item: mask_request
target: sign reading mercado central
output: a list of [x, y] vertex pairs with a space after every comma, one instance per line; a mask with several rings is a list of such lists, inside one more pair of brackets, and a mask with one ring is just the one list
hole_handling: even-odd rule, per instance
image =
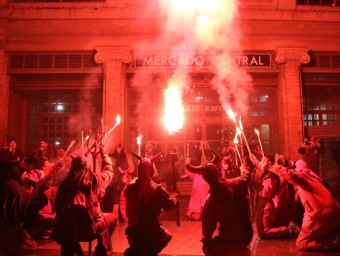
[[[172, 67], [185, 66], [198, 67], [217, 66], [219, 63], [219, 56], [215, 55], [186, 54], [164, 54], [137, 53], [135, 56], [135, 60], [134, 65], [136, 68], [141, 67]], [[230, 57], [230, 61], [235, 65], [247, 67], [271, 67], [271, 58], [270, 54], [235, 54]]]

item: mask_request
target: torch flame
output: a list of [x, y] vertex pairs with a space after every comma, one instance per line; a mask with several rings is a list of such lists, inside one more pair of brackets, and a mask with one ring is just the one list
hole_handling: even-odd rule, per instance
[[236, 132], [234, 140], [235, 145], [236, 143], [237, 145], [239, 141], [238, 140], [238, 136], [242, 133], [239, 127], [236, 127]]
[[233, 122], [236, 123], [236, 120], [234, 112], [230, 109], [229, 109], [226, 111], [228, 116], [229, 116], [230, 120], [231, 118]]
[[119, 125], [120, 123], [121, 118], [119, 114], [117, 114], [116, 119], [116, 125]]
[[82, 147], [90, 137], [88, 134], [83, 141], [82, 143]]
[[138, 136], [137, 139], [138, 151], [138, 155], [141, 155], [141, 136]]
[[108, 131], [106, 136], [105, 137], [108, 135], [120, 124], [121, 118], [119, 114], [117, 114], [116, 118], [116, 122], [112, 128]]
[[241, 122], [241, 118], [240, 116], [239, 122], [239, 126], [242, 132], [243, 128], [242, 121]]
[[183, 127], [184, 117], [184, 111], [182, 101], [182, 96], [180, 91], [177, 85], [176, 85], [172, 82], [170, 82], [167, 89], [164, 92], [164, 116], [163, 121], [168, 130], [170, 135], [172, 134]]
[[238, 144], [239, 143], [238, 138], [238, 134], [236, 134], [233, 142], [235, 143], [233, 144]]
[[238, 127], [236, 127], [236, 133], [237, 131], [236, 136], [237, 136], [241, 134], [242, 133], [240, 128]]

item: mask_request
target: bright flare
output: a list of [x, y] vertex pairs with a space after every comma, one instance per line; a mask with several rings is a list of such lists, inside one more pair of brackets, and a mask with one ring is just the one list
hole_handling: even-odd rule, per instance
[[227, 112], [227, 114], [232, 121], [236, 124], [236, 120], [234, 112], [230, 109], [229, 109], [225, 112]]
[[120, 123], [121, 118], [119, 114], [117, 114], [116, 119], [116, 124], [114, 125], [119, 125]]
[[259, 132], [255, 127], [255, 130], [254, 128], [255, 132], [257, 135], [260, 147], [260, 148], [262, 152], [263, 157], [265, 157], [263, 148], [261, 140], [259, 133]]
[[242, 160], [238, 147], [239, 140], [238, 142], [238, 136], [240, 135], [240, 131], [238, 127], [236, 129], [237, 131], [235, 135], [234, 141], [235, 147], [235, 149], [237, 153], [240, 163], [242, 164]]
[[242, 121], [241, 122], [241, 118], [240, 116], [239, 122], [239, 126], [242, 132], [243, 128]]
[[164, 116], [163, 121], [168, 130], [170, 135], [174, 133], [183, 127], [184, 117], [184, 111], [182, 101], [182, 96], [180, 91], [178, 87], [172, 82], [170, 82], [168, 87], [164, 92]]
[[138, 152], [139, 156], [141, 153], [141, 136], [138, 136], [137, 138]]
[[108, 135], [120, 124], [121, 118], [119, 114], [117, 114], [116, 118], [116, 122], [114, 126], [108, 131], [107, 135]]

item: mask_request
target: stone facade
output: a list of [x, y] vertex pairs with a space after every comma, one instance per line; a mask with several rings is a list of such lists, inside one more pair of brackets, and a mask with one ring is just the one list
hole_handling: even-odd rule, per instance
[[[109, 0], [101, 2], [30, 2], [24, 1], [0, 2], [0, 51], [1, 90], [0, 126], [1, 138], [6, 138], [14, 127], [8, 127], [9, 97], [12, 73], [8, 69], [7, 56], [12, 53], [24, 54], [47, 52], [53, 53], [79, 51], [94, 51], [94, 61], [102, 67], [103, 109], [103, 120], [106, 128], [114, 125], [116, 113], [120, 113], [124, 122], [127, 104], [126, 73], [134, 57], [132, 52], [145, 51], [153, 52], [142, 42], [155, 40], [162, 29], [162, 16], [156, 1], [136, 0]], [[259, 1], [243, 0], [238, 4], [241, 51], [271, 54], [275, 64], [274, 70], [260, 69], [249, 67], [246, 71], [255, 73], [277, 72], [278, 118], [279, 151], [292, 158], [298, 157], [296, 149], [304, 138], [301, 75], [304, 66], [310, 62], [310, 52], [321, 52], [340, 53], [340, 7], [320, 6], [297, 6], [295, 1], [280, 0], [276, 1], [268, 0]], [[126, 142], [127, 128], [124, 124], [117, 128], [112, 144], [122, 141]], [[26, 73], [43, 74], [47, 72], [43, 69], [35, 70], [26, 69]], [[162, 46], [163, 52], [170, 52], [171, 44], [170, 40]], [[25, 144], [28, 134], [22, 138], [21, 146]], [[340, 76], [340, 68], [332, 71]], [[340, 136], [340, 130], [331, 136]]]

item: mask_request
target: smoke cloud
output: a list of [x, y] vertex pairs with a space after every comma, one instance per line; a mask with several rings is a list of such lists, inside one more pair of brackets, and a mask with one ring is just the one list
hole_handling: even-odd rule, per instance
[[[239, 22], [238, 5], [237, 0], [232, 0], [228, 1], [222, 0], [158, 0], [158, 6], [160, 13], [160, 24], [157, 38], [136, 45], [136, 49], [152, 49], [153, 52], [164, 52], [178, 56], [182, 54], [190, 55], [203, 54], [211, 56], [215, 56], [218, 62], [213, 68], [214, 77], [211, 81], [211, 85], [219, 94], [220, 103], [225, 111], [230, 108], [238, 115], [246, 115], [248, 108], [248, 95], [252, 86], [251, 77], [242, 69], [231, 61], [233, 54], [242, 52], [242, 48], [239, 40], [241, 32]], [[187, 82], [189, 79], [186, 65], [176, 65], [172, 76], [178, 80], [182, 86], [182, 90], [186, 90]], [[146, 97], [146, 102], [141, 101], [141, 107], [137, 111], [145, 110], [145, 105], [150, 104], [150, 98]], [[135, 76], [136, 86], [141, 82], [141, 77], [138, 75]], [[142, 78], [144, 81], [148, 79]]]

